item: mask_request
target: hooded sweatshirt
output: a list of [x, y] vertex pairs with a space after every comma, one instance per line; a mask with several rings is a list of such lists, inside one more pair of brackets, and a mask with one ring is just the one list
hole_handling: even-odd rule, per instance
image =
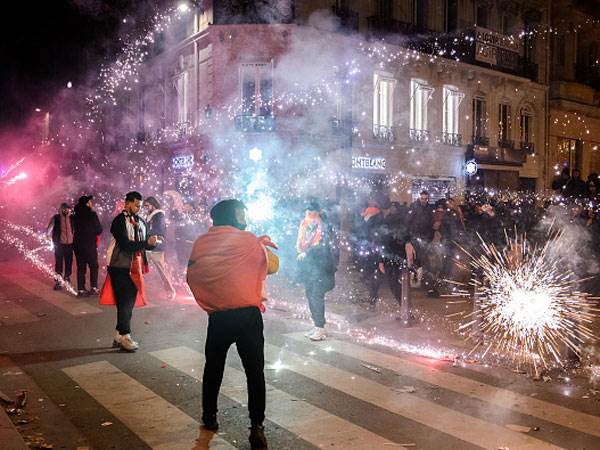
[[199, 306], [210, 314], [219, 311], [255, 306], [262, 310], [263, 288], [267, 273], [267, 251], [258, 237], [249, 232], [240, 230], [231, 226], [216, 226], [210, 228], [208, 232], [198, 238], [194, 244], [187, 270], [187, 282]]

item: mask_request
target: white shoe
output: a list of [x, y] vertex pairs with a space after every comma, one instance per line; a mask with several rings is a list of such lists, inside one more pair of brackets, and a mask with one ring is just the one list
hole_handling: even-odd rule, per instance
[[305, 337], [309, 337], [317, 331], [317, 327], [314, 327], [312, 328], [308, 331], [305, 333], [304, 334]]
[[134, 341], [132, 339], [129, 333], [125, 335], [122, 335], [120, 338], [119, 345], [122, 350], [129, 352], [135, 352], [139, 348], [138, 344]]
[[321, 328], [317, 327], [314, 333], [309, 336], [308, 336], [310, 340], [315, 341], [322, 341], [326, 339], [327, 338], [327, 334], [325, 330], [325, 328]]

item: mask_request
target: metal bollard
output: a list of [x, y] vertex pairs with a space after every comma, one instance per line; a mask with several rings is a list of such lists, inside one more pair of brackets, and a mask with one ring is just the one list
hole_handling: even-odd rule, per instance
[[411, 270], [406, 266], [402, 268], [402, 300], [400, 306], [400, 319], [402, 326], [409, 327], [413, 319], [411, 312], [412, 307], [411, 303], [410, 280]]

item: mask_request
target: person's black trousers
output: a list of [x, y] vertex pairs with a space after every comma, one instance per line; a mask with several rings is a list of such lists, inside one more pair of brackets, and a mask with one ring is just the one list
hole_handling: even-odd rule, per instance
[[90, 270], [90, 288], [97, 288], [98, 284], [98, 259], [97, 250], [95, 249], [75, 249], [75, 253], [77, 265], [77, 280], [78, 290], [85, 290], [86, 272], [88, 265]]
[[264, 373], [264, 344], [262, 315], [258, 307], [248, 307], [216, 312], [209, 315], [209, 320], [205, 350], [205, 364], [202, 385], [202, 404], [203, 410], [202, 417], [208, 420], [218, 412], [217, 401], [223, 377], [227, 353], [231, 345], [235, 343], [246, 374], [248, 395], [248, 408], [252, 425], [262, 425], [265, 417], [266, 391]]
[[308, 300], [309, 308], [313, 322], [315, 327], [323, 328], [325, 325], [325, 297], [326, 291], [322, 286], [322, 282], [318, 280], [313, 281], [308, 281], [305, 285], [305, 293]]
[[57, 275], [61, 275], [66, 279], [70, 277], [72, 273], [73, 251], [73, 244], [68, 244], [54, 243], [55, 267], [55, 272]]
[[380, 272], [378, 268], [374, 272], [369, 280], [368, 288], [369, 290], [369, 300], [371, 304], [376, 304], [379, 289], [384, 278], [387, 278], [390, 289], [399, 305], [401, 304], [402, 298], [402, 289], [401, 278], [402, 270], [400, 264], [385, 264], [385, 274]]
[[115, 297], [117, 312], [117, 320], [116, 329], [120, 335], [130, 334], [131, 330], [131, 320], [136, 297], [137, 293], [137, 289], [132, 280], [128, 269], [108, 267], [107, 270], [110, 277]]

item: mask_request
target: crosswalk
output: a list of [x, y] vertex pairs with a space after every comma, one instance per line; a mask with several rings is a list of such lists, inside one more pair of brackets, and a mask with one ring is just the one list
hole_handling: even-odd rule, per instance
[[[297, 333], [282, 336], [287, 343], [280, 346], [265, 344], [265, 355], [269, 372], [277, 372], [279, 378], [288, 373], [302, 376], [317, 389], [344, 394], [374, 408], [384, 410], [396, 417], [400, 427], [411, 421], [423, 426], [425, 430], [445, 436], [445, 441], [431, 447], [423, 436], [413, 436], [411, 443], [401, 439], [393, 439], [365, 426], [316, 405], [267, 379], [267, 420], [317, 448], [336, 448], [355, 450], [398, 448], [463, 449], [557, 450], [571, 448], [598, 448], [598, 417], [548, 402], [526, 397], [511, 391], [431, 368], [404, 357], [390, 354], [338, 339], [328, 341], [325, 353], [321, 344], [304, 341], [298, 348], [291, 344], [301, 339]], [[64, 367], [63, 372], [153, 449], [213, 448], [218, 449], [248, 448], [236, 442], [229, 442], [227, 433], [214, 435], [204, 441], [206, 446], [194, 447], [200, 440], [198, 419], [199, 413], [192, 418], [143, 384], [144, 380], [136, 380], [105, 360]], [[338, 353], [391, 371], [397, 375], [419, 378], [459, 397], [474, 397], [483, 404], [478, 415], [464, 413], [457, 407], [449, 407], [396, 389], [393, 383], [380, 382], [321, 361], [314, 355], [317, 351], [331, 355]], [[517, 431], [489, 419], [485, 409], [493, 410], [497, 405], [516, 413], [516, 417], [535, 418], [582, 433], [572, 445], [588, 442], [587, 447], [553, 443], [551, 439]], [[202, 353], [186, 345], [151, 351], [145, 355], [200, 383], [204, 358]], [[221, 395], [243, 407], [246, 403], [246, 384], [243, 372], [231, 359], [226, 369]], [[196, 396], [200, 388], [197, 383], [194, 388]], [[239, 408], [240, 414], [246, 415], [245, 408]], [[317, 349], [307, 353], [306, 348]]]
[[[343, 335], [335, 335], [324, 342], [311, 342], [286, 323], [283, 331], [269, 331], [267, 326], [265, 350], [267, 389], [267, 434], [274, 449], [333, 449], [356, 450], [386, 449], [461, 450], [523, 450], [600, 449], [600, 418], [571, 402], [562, 403], [555, 397], [536, 398], [496, 382], [490, 377], [485, 381], [467, 371], [451, 371], [440, 362], [434, 363], [351, 341]], [[247, 435], [247, 396], [245, 375], [235, 349], [231, 349], [219, 401], [235, 405], [236, 420], [223, 423], [218, 433], [207, 432], [200, 425], [200, 397], [203, 365], [202, 336], [197, 334], [192, 341], [159, 339], [154, 342], [143, 342], [142, 349], [134, 355], [110, 351], [90, 351], [54, 362], [48, 369], [51, 378], [68, 380], [63, 386], [75, 386], [86, 394], [84, 409], [107, 411], [107, 420], [117, 422], [147, 448], [162, 450], [212, 449], [225, 450], [248, 449]], [[28, 275], [0, 276], [0, 281], [8, 281], [30, 295], [38, 305], [50, 305], [68, 317], [99, 316], [106, 309], [59, 292]], [[0, 292], [0, 326], [37, 325], [43, 318], [25, 299], [19, 303], [6, 292]], [[160, 387], [169, 384], [179, 388], [179, 398]], [[408, 384], [416, 386], [413, 390], [402, 389]], [[189, 402], [181, 402], [180, 397], [190, 398]], [[425, 393], [434, 388], [435, 396]], [[60, 389], [53, 388], [55, 397]]]

